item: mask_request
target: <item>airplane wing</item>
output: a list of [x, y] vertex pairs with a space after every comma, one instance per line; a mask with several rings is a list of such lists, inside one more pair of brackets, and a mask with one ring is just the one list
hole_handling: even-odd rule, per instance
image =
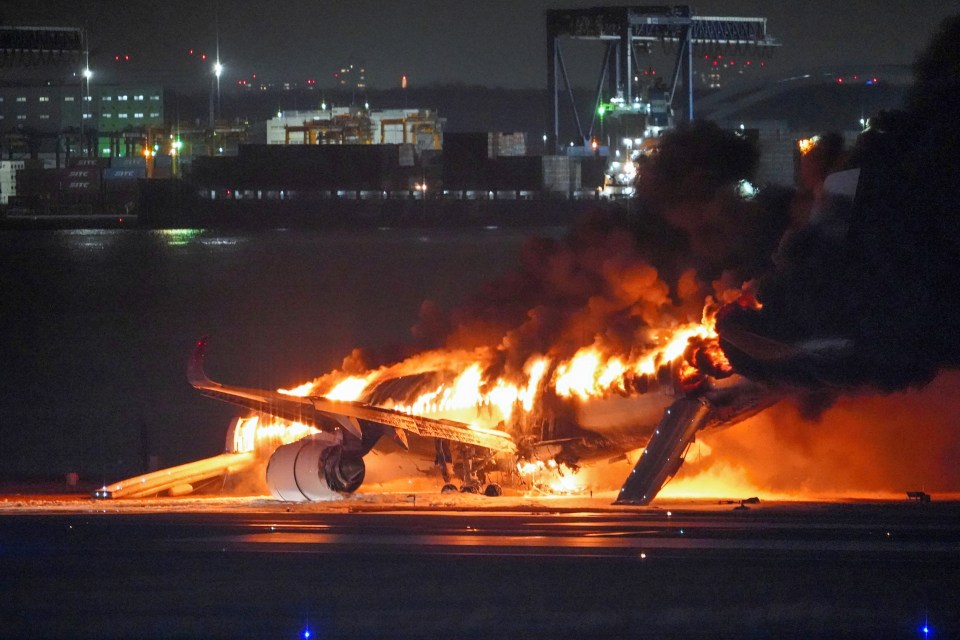
[[501, 431], [479, 428], [460, 422], [412, 415], [374, 405], [359, 402], [337, 401], [321, 396], [298, 397], [265, 390], [229, 386], [210, 380], [204, 371], [203, 364], [207, 339], [203, 338], [198, 342], [189, 362], [187, 374], [190, 384], [204, 395], [291, 421], [312, 422], [315, 413], [334, 419], [347, 431], [358, 437], [362, 435], [359, 419], [386, 425], [395, 429], [398, 439], [405, 443], [404, 431], [425, 437], [440, 438], [511, 454], [516, 452], [516, 445], [510, 435]]

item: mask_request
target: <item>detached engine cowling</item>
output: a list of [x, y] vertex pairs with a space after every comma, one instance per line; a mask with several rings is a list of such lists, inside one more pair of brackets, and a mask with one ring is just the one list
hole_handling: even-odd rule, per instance
[[266, 481], [271, 494], [277, 499], [294, 502], [330, 500], [344, 493], [352, 493], [362, 484], [365, 473], [364, 461], [360, 455], [345, 452], [339, 438], [327, 433], [319, 433], [277, 448], [269, 460], [266, 471]]

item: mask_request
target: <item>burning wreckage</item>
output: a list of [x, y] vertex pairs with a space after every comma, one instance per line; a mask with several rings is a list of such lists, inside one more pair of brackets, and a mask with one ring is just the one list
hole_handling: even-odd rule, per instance
[[[576, 259], [583, 264], [593, 264], [598, 272], [616, 271], [606, 284], [607, 298], [577, 297], [576, 310], [544, 321], [542, 308], [525, 307], [525, 324], [500, 327], [498, 347], [476, 344], [459, 350], [446, 347], [425, 350], [400, 362], [373, 368], [347, 366], [293, 389], [263, 390], [226, 385], [209, 379], [204, 370], [206, 338], [198, 342], [188, 364], [188, 380], [201, 394], [248, 409], [249, 417], [237, 420], [228, 433], [225, 454], [125, 480], [95, 492], [100, 499], [190, 493], [205, 482], [241, 472], [263, 474], [270, 493], [279, 500], [300, 502], [332, 499], [359, 490], [365, 478], [365, 456], [375, 449], [412, 457], [443, 477], [443, 490], [500, 495], [504, 484], [525, 485], [531, 470], [548, 468], [571, 474], [581, 465], [623, 459], [631, 452], [642, 451], [619, 491], [616, 504], [648, 505], [680, 467], [699, 430], [735, 424], [802, 390], [842, 387], [832, 376], [851, 364], [852, 342], [842, 332], [818, 333], [813, 337], [771, 336], [763, 307], [747, 289], [714, 289], [722, 303], [709, 296], [700, 322], [682, 322], [662, 309], [676, 308], [653, 267], [611, 251], [626, 244], [613, 232]], [[857, 173], [833, 180], [835, 193], [851, 200], [858, 180]], [[522, 332], [528, 325], [556, 326], [546, 341], [538, 342]]]
[[[504, 484], [525, 485], [531, 470], [547, 468], [572, 475], [581, 465], [625, 459], [628, 453], [642, 451], [619, 492], [616, 503], [647, 505], [680, 467], [699, 430], [735, 424], [767, 408], [790, 394], [790, 386], [739, 374], [726, 355], [728, 351], [751, 363], [801, 364], [830, 358], [817, 344], [794, 346], [761, 337], [732, 323], [722, 339], [716, 330], [716, 322], [761, 308], [755, 297], [738, 289], [721, 293], [726, 305], [708, 297], [700, 322], [683, 322], [661, 310], [670, 307], [667, 288], [648, 264], [609, 251], [625, 244], [612, 232], [576, 260], [601, 265], [600, 272], [619, 262], [612, 280], [629, 294], [616, 290], [609, 305], [591, 298], [585, 307], [611, 308], [584, 321], [580, 310], [565, 315], [564, 331], [556, 332], [543, 349], [508, 347], [525, 342], [516, 326], [506, 332], [498, 348], [430, 349], [395, 364], [345, 373], [338, 370], [293, 389], [265, 390], [226, 385], [209, 379], [204, 370], [206, 338], [198, 342], [188, 365], [188, 380], [201, 394], [246, 408], [251, 415], [236, 421], [228, 433], [225, 454], [125, 480], [97, 491], [95, 497], [110, 498], [186, 494], [211, 480], [242, 472], [263, 474], [271, 495], [286, 502], [323, 500], [355, 492], [365, 480], [365, 455], [378, 448], [415, 458], [444, 479], [443, 490], [500, 495]], [[596, 337], [588, 346], [567, 349], [567, 357], [551, 356], [570, 329], [574, 317]], [[626, 339], [611, 338], [610, 326], [627, 321]]]
[[555, 363], [545, 356], [530, 357], [519, 376], [490, 378], [491, 356], [483, 352], [430, 352], [360, 375], [329, 375], [295, 389], [273, 391], [230, 386], [210, 380], [203, 370], [207, 339], [199, 340], [188, 366], [188, 380], [201, 394], [249, 409], [252, 416], [237, 420], [228, 433], [226, 454], [127, 480], [98, 491], [96, 497], [141, 497], [167, 492], [173, 495], [192, 491], [195, 484], [223, 474], [254, 470], [266, 458], [265, 482], [274, 498], [293, 502], [324, 500], [356, 491], [365, 479], [364, 456], [385, 441], [439, 471], [445, 483], [442, 491], [480, 492], [493, 497], [501, 494], [501, 484], [522, 482], [531, 469], [547, 467], [573, 473], [583, 464], [619, 458], [643, 447], [643, 452], [619, 493], [616, 503], [647, 505], [681, 466], [686, 451], [700, 429], [734, 424], [772, 405], [782, 397], [775, 389], [735, 374], [722, 352], [710, 319], [672, 330], [648, 348], [627, 356], [605, 355], [596, 345], [578, 350], [572, 358]]
[[[266, 484], [278, 500], [319, 500], [356, 491], [365, 479], [365, 455], [379, 447], [424, 460], [444, 477], [444, 489], [499, 494], [503, 483], [520, 481], [530, 468], [572, 469], [593, 461], [622, 459], [629, 452], [644, 449], [619, 491], [618, 504], [648, 504], [677, 469], [699, 430], [738, 423], [788, 397], [805, 404], [804, 415], [815, 415], [840, 394], [858, 390], [891, 392], [929, 383], [941, 368], [960, 366], [960, 345], [946, 328], [960, 325], [955, 257], [960, 248], [955, 205], [959, 198], [955, 147], [960, 135], [945, 137], [940, 129], [957, 124], [927, 95], [943, 90], [943, 82], [918, 81], [908, 112], [880, 114], [847, 157], [840, 145], [817, 144], [801, 158], [800, 187], [783, 198], [744, 202], [731, 195], [737, 181], [752, 174], [757, 152], [709, 123], [696, 123], [664, 135], [656, 155], [638, 170], [638, 208], [650, 214], [630, 226], [575, 229], [566, 240], [527, 243], [517, 272], [488, 287], [448, 318], [425, 303], [413, 335], [424, 343], [418, 355], [376, 367], [349, 356], [343, 368], [294, 389], [271, 391], [227, 386], [208, 379], [203, 368], [206, 340], [199, 342], [187, 368], [190, 383], [205, 395], [244, 407], [253, 414], [230, 429], [226, 454], [103, 487], [98, 498], [187, 493], [209, 479], [256, 468], [266, 459]], [[936, 80], [941, 59], [932, 53], [918, 69]], [[960, 18], [949, 25], [944, 38], [960, 37]]]

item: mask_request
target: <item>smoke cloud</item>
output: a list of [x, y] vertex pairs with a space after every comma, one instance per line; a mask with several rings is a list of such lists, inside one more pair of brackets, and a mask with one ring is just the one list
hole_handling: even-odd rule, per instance
[[[953, 466], [960, 444], [955, 425], [960, 406], [940, 395], [958, 396], [960, 377], [949, 373], [922, 391], [942, 370], [960, 365], [960, 307], [954, 299], [960, 288], [960, 119], [960, 17], [948, 20], [916, 64], [916, 82], [904, 111], [877, 114], [851, 150], [845, 149], [841, 137], [828, 134], [802, 160], [798, 187], [766, 187], [752, 200], [738, 195], [737, 184], [754, 176], [759, 156], [753, 142], [706, 122], [690, 123], [664, 135], [654, 154], [639, 161], [636, 200], [628, 211], [598, 211], [563, 239], [533, 238], [522, 248], [517, 269], [467, 298], [461, 306], [447, 311], [428, 299], [421, 306], [409, 352], [493, 350], [490, 376], [518, 374], [532, 354], [564, 358], [594, 343], [611, 352], [631, 353], [651, 345], [653, 329], [699, 320], [708, 295], [724, 304], [716, 320], [722, 348], [736, 372], [793, 393], [794, 400], [705, 440], [714, 454], [688, 460], [687, 477], [726, 469], [746, 486], [786, 492], [873, 491], [894, 487], [955, 489], [960, 483]], [[355, 351], [344, 363], [344, 372], [363, 371], [400, 358], [394, 350], [379, 353]], [[829, 174], [851, 168], [861, 171], [854, 198], [838, 196], [824, 186]], [[754, 295], [762, 306], [742, 303]]]
[[518, 269], [469, 297], [460, 307], [446, 312], [430, 300], [422, 304], [419, 318], [412, 331], [420, 349], [468, 350], [494, 346], [499, 359], [491, 374], [518, 372], [533, 353], [565, 359], [586, 345], [600, 345], [605, 351], [627, 354], [645, 349], [653, 343], [650, 331], [701, 320], [706, 296], [721, 297], [770, 263], [770, 256], [789, 221], [789, 212], [779, 191], [753, 202], [738, 195], [737, 183], [750, 179], [759, 159], [754, 144], [711, 123], [696, 122], [666, 134], [655, 156], [644, 160], [639, 170], [642, 197], [630, 213], [620, 210], [597, 211], [562, 239], [531, 238], [520, 252]]
[[[948, 20], [917, 64], [917, 80], [905, 111], [877, 115], [849, 155], [845, 167], [861, 169], [854, 200], [820, 193], [805, 224], [786, 236], [772, 259], [774, 268], [760, 277], [758, 295], [763, 307], [759, 311], [735, 304], [726, 308], [717, 324], [724, 349], [736, 369], [753, 377], [804, 388], [839, 391], [867, 387], [889, 392], [928, 383], [943, 368], [960, 364], [960, 342], [956, 338], [960, 311], [955, 298], [960, 279], [955, 259], [960, 249], [960, 131], [954, 113], [960, 102], [960, 17]], [[784, 357], [773, 357], [761, 342], [794, 344], [796, 349]]]
[[793, 403], [783, 403], [747, 421], [730, 428], [702, 434], [705, 455], [698, 457], [696, 448], [688, 457], [676, 481], [680, 486], [694, 484], [701, 477], [734, 479], [745, 498], [753, 492], [811, 499], [845, 496], [880, 497], [903, 497], [903, 491], [956, 492], [960, 486], [960, 467], [955, 463], [960, 456], [960, 439], [955, 426], [960, 418], [960, 373], [950, 370], [925, 387], [886, 395], [845, 395], [826, 411], [817, 423], [808, 422]]

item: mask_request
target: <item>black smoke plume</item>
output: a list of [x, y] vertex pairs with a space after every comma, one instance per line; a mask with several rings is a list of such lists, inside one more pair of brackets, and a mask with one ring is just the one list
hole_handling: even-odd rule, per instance
[[[763, 309], [733, 304], [723, 310], [718, 325], [722, 346], [736, 369], [753, 377], [831, 391], [863, 387], [891, 391], [928, 383], [942, 368], [960, 365], [960, 305], [957, 300], [960, 282], [960, 120], [960, 16], [948, 19], [915, 65], [916, 81], [904, 110], [879, 114], [860, 137], [843, 168], [860, 168], [859, 182], [853, 200], [823, 195], [807, 223], [786, 236], [774, 257], [774, 268], [760, 279], [758, 293]], [[771, 347], [778, 344], [791, 346], [777, 351]]]
[[682, 126], [664, 136], [656, 154], [639, 167], [641, 199], [628, 211], [609, 206], [588, 217], [563, 239], [532, 238], [524, 244], [517, 269], [471, 296], [459, 308], [446, 312], [430, 301], [423, 303], [418, 323], [412, 328], [421, 348], [469, 349], [495, 346], [499, 357], [493, 375], [518, 371], [533, 353], [565, 358], [594, 343], [616, 353], [642, 352], [654, 342], [648, 331], [701, 320], [705, 298], [729, 287], [738, 288], [743, 279], [770, 265], [769, 258], [790, 219], [787, 206], [770, 207], [778, 198], [747, 200], [737, 193], [738, 182], [751, 179], [760, 157], [753, 143], [712, 123], [699, 122]]

